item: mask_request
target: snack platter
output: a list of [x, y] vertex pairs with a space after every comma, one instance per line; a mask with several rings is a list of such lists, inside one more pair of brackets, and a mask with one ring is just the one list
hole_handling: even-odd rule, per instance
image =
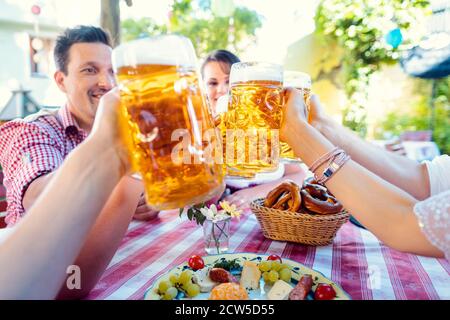
[[[167, 286], [179, 289], [170, 288], [177, 294], [168, 295], [170, 299], [179, 300], [189, 300], [228, 299], [229, 295], [221, 297], [219, 289], [230, 289], [219, 287], [233, 286], [233, 290], [237, 288], [240, 294], [229, 299], [270, 300], [298, 299], [298, 295], [293, 294], [303, 283], [305, 279], [311, 279], [312, 284], [302, 298], [306, 300], [318, 299], [319, 287], [333, 291], [333, 295], [326, 299], [341, 300], [350, 300], [350, 296], [338, 285], [319, 272], [309, 268], [295, 261], [273, 255], [264, 255], [249, 253], [236, 253], [195, 257], [200, 259], [202, 268], [187, 261], [166, 272], [154, 282], [144, 295], [144, 300], [159, 300], [168, 298], [163, 292], [168, 292]], [[187, 286], [198, 283], [197, 287], [202, 289], [195, 293], [192, 287], [189, 293], [185, 290], [186, 286], [177, 282], [177, 279], [181, 279], [180, 275], [186, 271], [192, 275]], [[220, 269], [219, 278], [226, 278], [218, 282], [211, 281], [208, 275], [214, 267], [215, 272]], [[290, 269], [291, 272], [278, 270], [276, 273], [268, 269], [263, 278], [264, 271], [259, 271], [254, 268], [263, 269], [272, 268], [277, 269], [276, 265], [280, 268]], [[269, 272], [278, 274], [279, 279], [269, 279]], [[227, 276], [221, 267], [229, 269]], [[217, 274], [210, 277], [217, 281]], [[206, 282], [198, 282], [203, 280], [206, 274]], [[273, 262], [277, 259], [281, 259], [281, 261]], [[195, 266], [196, 270], [189, 266]], [[285, 277], [287, 272], [289, 276]], [[263, 262], [263, 266], [259, 265]]]

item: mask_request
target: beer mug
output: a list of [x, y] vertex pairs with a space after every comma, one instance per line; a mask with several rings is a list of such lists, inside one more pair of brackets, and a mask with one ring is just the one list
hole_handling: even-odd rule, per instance
[[[309, 102], [308, 100], [310, 96], [311, 92], [311, 77], [307, 73], [296, 71], [292, 71], [286, 70], [284, 73], [284, 87], [292, 87], [303, 91], [304, 95], [304, 101], [307, 108], [308, 122], [310, 122]], [[282, 141], [280, 143], [280, 156], [283, 162], [291, 163], [301, 163], [302, 161], [295, 156], [293, 151], [291, 147], [286, 142]]]
[[214, 155], [207, 155], [208, 148], [215, 148], [214, 143], [219, 143], [218, 150], [222, 148], [218, 130], [214, 129], [213, 119], [207, 108], [205, 95], [200, 88], [196, 65], [197, 61], [193, 46], [188, 38], [172, 35], [167, 35], [150, 38], [144, 38], [120, 45], [113, 50], [113, 67], [119, 84], [121, 100], [119, 121], [121, 136], [124, 140], [129, 151], [133, 170], [139, 173], [144, 183], [147, 203], [156, 210], [164, 210], [178, 208], [206, 201], [222, 193], [225, 187], [221, 162], [215, 161]]
[[251, 179], [257, 173], [274, 171], [278, 168], [280, 151], [279, 146], [279, 131], [282, 119], [283, 91], [283, 69], [281, 65], [259, 62], [241, 62], [232, 65], [230, 73], [230, 91], [228, 109], [222, 118], [223, 123], [221, 127], [224, 149], [224, 161], [228, 177], [237, 176]]

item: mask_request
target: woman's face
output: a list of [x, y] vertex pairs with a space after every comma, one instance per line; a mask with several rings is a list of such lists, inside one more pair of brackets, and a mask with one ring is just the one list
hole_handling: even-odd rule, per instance
[[207, 96], [212, 108], [212, 110], [215, 114], [216, 111], [217, 99], [226, 94], [227, 94], [229, 87], [229, 77], [230, 67], [227, 63], [221, 62], [211, 61], [206, 64], [203, 70], [204, 80], [206, 84], [206, 88]]

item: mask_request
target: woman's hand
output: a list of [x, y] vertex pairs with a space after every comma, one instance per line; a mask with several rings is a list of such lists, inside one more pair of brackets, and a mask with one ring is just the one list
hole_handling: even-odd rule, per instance
[[294, 127], [310, 124], [318, 129], [320, 125], [327, 117], [322, 106], [321, 105], [318, 96], [312, 94], [308, 99], [305, 105], [303, 91], [292, 88], [287, 88], [285, 91], [285, 96], [286, 102], [284, 106], [283, 119], [280, 132], [280, 136], [283, 141], [287, 141], [288, 138]]
[[285, 102], [282, 123], [280, 133], [280, 137], [282, 141], [288, 141], [288, 138], [292, 129], [303, 123], [307, 123], [307, 109], [305, 103], [304, 104], [303, 92], [293, 88], [286, 88], [285, 91]]
[[255, 187], [251, 188], [249, 188], [240, 190], [226, 197], [224, 200], [230, 203], [230, 205], [236, 205], [237, 209], [242, 210], [248, 208], [249, 208], [250, 202], [259, 197], [261, 196], [254, 190]]

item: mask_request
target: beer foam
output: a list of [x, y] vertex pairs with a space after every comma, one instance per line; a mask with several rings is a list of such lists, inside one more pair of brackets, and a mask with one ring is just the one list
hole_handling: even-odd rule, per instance
[[258, 80], [262, 80], [275, 81], [283, 82], [283, 67], [280, 65], [268, 63], [258, 62], [246, 62], [242, 63], [237, 63], [233, 64], [230, 73], [230, 83], [242, 82]]
[[175, 35], [167, 35], [163, 36], [144, 38], [128, 42], [120, 45], [113, 50], [112, 61], [115, 73], [121, 67], [126, 66], [137, 67], [135, 66], [145, 64], [164, 65], [172, 65], [196, 68], [196, 63], [197, 59], [191, 41], [187, 38]]
[[284, 74], [284, 86], [287, 87], [291, 87], [307, 89], [311, 89], [311, 77], [307, 73], [296, 71], [285, 71]]

